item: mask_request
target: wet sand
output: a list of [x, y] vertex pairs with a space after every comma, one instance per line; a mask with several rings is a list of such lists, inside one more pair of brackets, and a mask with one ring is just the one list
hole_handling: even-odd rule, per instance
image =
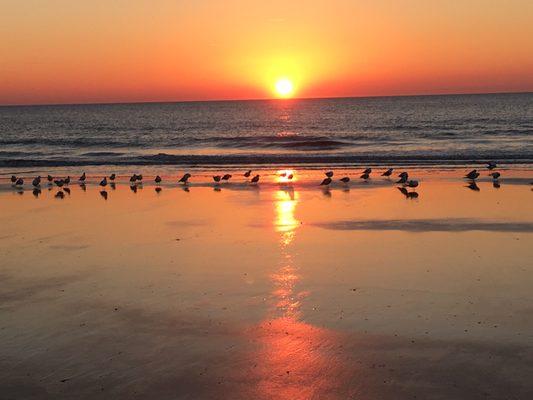
[[255, 187], [234, 176], [235, 182], [213, 186], [206, 172], [184, 189], [164, 178], [161, 192], [148, 182], [133, 191], [123, 178], [103, 195], [94, 176], [84, 189], [74, 183], [62, 200], [45, 183], [36, 197], [28, 186], [19, 191], [2, 178], [0, 187], [0, 399], [469, 399], [529, 399], [533, 397], [533, 222], [531, 171], [506, 171], [498, 189], [484, 176], [476, 190], [468, 188], [461, 169], [442, 173], [412, 172], [421, 182], [417, 197], [403, 195], [392, 181], [376, 177], [365, 185], [354, 172], [350, 185], [334, 184], [329, 190], [319, 187], [320, 171], [297, 171], [296, 182], [288, 183], [268, 175]]

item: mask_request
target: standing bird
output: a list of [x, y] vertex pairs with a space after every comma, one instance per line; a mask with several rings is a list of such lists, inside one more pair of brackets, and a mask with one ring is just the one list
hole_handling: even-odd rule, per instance
[[490, 170], [492, 170], [496, 168], [497, 166], [497, 164], [495, 162], [491, 161], [489, 163], [488, 161], [487, 168]]
[[233, 176], [230, 174], [225, 174], [221, 179], [226, 181], [230, 181], [228, 180]]
[[81, 182], [85, 182], [86, 178], [86, 175], [84, 171], [80, 177], [79, 177], [78, 181]]
[[419, 183], [417, 180], [409, 180], [406, 184], [406, 186], [413, 188], [414, 188], [418, 187]]
[[329, 172], [325, 172], [325, 175], [329, 178], [333, 178], [331, 177], [335, 174], [334, 173], [333, 171], [327, 171]]
[[64, 180], [62, 179], [57, 179], [59, 180], [54, 180], [54, 183], [57, 185], [55, 186], [62, 187], [63, 187], [64, 183]]
[[33, 179], [32, 185], [35, 187], [39, 186], [41, 181], [41, 177], [39, 176], [37, 176], [37, 177]]
[[220, 182], [221, 178], [221, 176], [219, 175], [215, 175], [217, 176], [213, 176], [213, 180], [217, 183]]
[[363, 172], [363, 174], [370, 174], [372, 171], [372, 169], [370, 168], [366, 168]]
[[67, 176], [64, 180], [64, 184], [67, 185], [69, 184], [71, 180], [70, 176]]
[[365, 181], [369, 179], [370, 175], [370, 173], [368, 172], [364, 172], [360, 177], [360, 178], [365, 180]]
[[392, 175], [393, 169], [394, 168], [389, 168], [388, 170], [382, 173], [382, 176], [389, 177]]
[[133, 174], [130, 178], [130, 182], [133, 183], [135, 183], [137, 179], [137, 175], [135, 174]]
[[188, 183], [188, 179], [192, 176], [190, 173], [185, 173], [179, 181], [181, 183], [186, 184]]
[[109, 180], [114, 181], [116, 177], [116, 175], [117, 174], [113, 173], [109, 176]]
[[340, 181], [346, 184], [349, 182], [350, 182], [350, 178], [346, 176], [346, 177], [341, 178]]
[[479, 177], [480, 174], [475, 169], [471, 171], [466, 175], [465, 174], [465, 178], [469, 179], [474, 180]]
[[22, 178], [18, 178], [17, 180], [16, 178], [15, 185], [18, 186], [22, 186], [24, 184], [24, 180]]
[[288, 180], [292, 180], [294, 176], [293, 172], [292, 174], [291, 172], [287, 177]]
[[140, 175], [137, 175], [137, 180], [141, 182], [143, 179], [143, 178], [142, 174], [138, 174]]
[[406, 183], [408, 178], [406, 173], [406, 175], [404, 175], [400, 176], [400, 179], [395, 183], [404, 184]]
[[498, 178], [502, 175], [498, 172], [492, 172], [494, 173], [490, 173], [489, 176], [491, 176], [493, 179], [494, 180], [500, 179]]
[[158, 175], [157, 175], [154, 180], [156, 184], [157, 183], [158, 184], [162, 182], [162, 178]]
[[50, 184], [53, 180], [53, 177], [50, 175], [49, 176], [48, 174], [47, 179]]
[[12, 175], [11, 178], [11, 183], [14, 184], [15, 184], [16, 180], [17, 182], [17, 177], [14, 175]]
[[99, 184], [99, 185], [103, 187], [107, 186], [107, 177], [104, 177]]
[[254, 183], [258, 183], [260, 178], [260, 175], [256, 175], [252, 178], [251, 182]]
[[251, 174], [251, 172], [253, 171], [249, 170], [244, 173], [244, 177], [249, 178]]
[[402, 172], [398, 175], [398, 177], [407, 179], [408, 177], [408, 173], [404, 171]]
[[322, 186], [326, 186], [330, 185], [332, 181], [331, 177], [328, 177], [324, 179], [320, 184]]

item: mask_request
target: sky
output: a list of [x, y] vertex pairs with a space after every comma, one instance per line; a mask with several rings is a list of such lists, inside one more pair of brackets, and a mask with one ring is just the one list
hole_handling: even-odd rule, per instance
[[533, 91], [533, 0], [467, 0], [463, 1], [421, 0], [305, 0], [260, 0], [104, 0], [79, 1], [65, 0], [0, 0], [0, 104], [37, 104], [247, 99], [279, 97], [275, 83], [283, 79], [291, 81], [294, 97], [328, 97]]

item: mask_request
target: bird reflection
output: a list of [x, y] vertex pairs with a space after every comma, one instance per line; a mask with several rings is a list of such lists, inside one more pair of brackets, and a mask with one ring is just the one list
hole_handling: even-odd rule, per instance
[[65, 197], [64, 193], [63, 191], [59, 191], [55, 194], [55, 198], [62, 199]]
[[87, 190], [86, 188], [86, 184], [84, 183], [80, 183], [79, 186], [81, 189], [81, 190], [85, 192]]
[[162, 190], [162, 188], [160, 187], [156, 187], [155, 190], [155, 191], [158, 195]]
[[137, 193], [137, 185], [133, 184], [134, 185], [130, 185], [130, 189], [132, 192]]
[[397, 187], [398, 190], [404, 195], [406, 199], [415, 199], [419, 197], [419, 194], [415, 191], [408, 191], [406, 187]]
[[39, 197], [41, 193], [41, 189], [37, 188], [36, 188], [34, 189], [33, 189], [32, 193], [34, 197], [38, 198]]
[[116, 183], [114, 182], [110, 182], [110, 186], [112, 190], [116, 190]]
[[499, 189], [501, 186], [499, 182], [498, 181], [494, 181], [493, 183], [493, 187], [497, 189]]
[[476, 191], [480, 191], [480, 189], [478, 185], [477, 185], [475, 181], [470, 182], [466, 187], [467, 188], [469, 188], [471, 190]]
[[101, 193], [100, 194], [103, 199], [106, 200], [108, 199], [108, 195], [107, 191], [103, 190], [99, 192]]
[[71, 193], [70, 188], [66, 187], [62, 190], [67, 194], [70, 195]]

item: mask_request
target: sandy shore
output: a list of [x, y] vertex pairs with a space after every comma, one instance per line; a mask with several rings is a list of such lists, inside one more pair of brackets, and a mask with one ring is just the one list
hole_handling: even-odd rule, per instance
[[[469, 399], [529, 399], [533, 397], [533, 222], [531, 170], [506, 171], [497, 188], [484, 173], [476, 188], [468, 188], [460, 169], [443, 172], [411, 171], [420, 181], [416, 197], [403, 195], [393, 181], [376, 177], [364, 184], [352, 170], [349, 186], [336, 182], [329, 190], [319, 187], [321, 171], [296, 171], [295, 182], [285, 182], [272, 171], [263, 173], [260, 185], [254, 187], [236, 175], [229, 184], [212, 185], [209, 170], [198, 173], [186, 189], [165, 177], [160, 192], [149, 181], [132, 190], [124, 177], [104, 195], [94, 174], [84, 188], [72, 183], [62, 199], [55, 197], [58, 189], [43, 185], [40, 193], [13, 188], [4, 177], [0, 183], [0, 399]], [[337, 178], [347, 171], [336, 171]]]

